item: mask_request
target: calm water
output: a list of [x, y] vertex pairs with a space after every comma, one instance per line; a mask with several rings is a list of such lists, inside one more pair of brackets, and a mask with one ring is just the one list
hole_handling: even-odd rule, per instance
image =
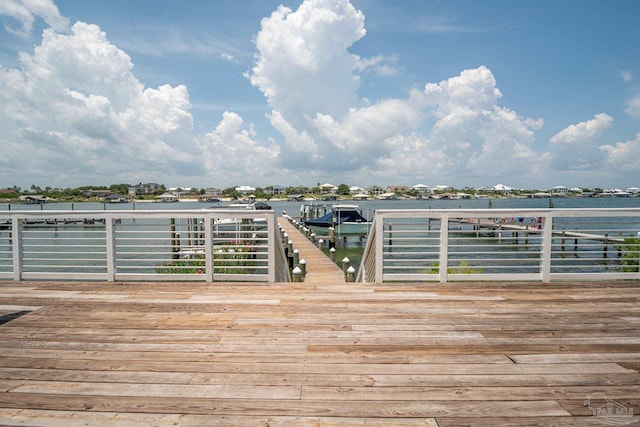
[[[480, 199], [458, 200], [399, 200], [393, 201], [373, 200], [353, 202], [349, 201], [344, 203], [356, 203], [366, 212], [373, 212], [378, 209], [486, 209], [491, 207], [497, 209], [520, 208], [549, 208], [549, 199], [512, 199]], [[11, 210], [125, 210], [133, 209], [138, 210], [194, 210], [206, 208], [224, 208], [229, 204], [224, 202], [214, 203], [182, 202], [172, 203], [158, 203], [144, 202], [117, 204], [89, 203], [52, 203], [44, 205], [29, 205], [0, 203], [0, 212]], [[555, 208], [630, 208], [640, 207], [640, 197], [631, 197], [629, 198], [553, 198], [552, 200]], [[310, 202], [269, 201], [268, 203], [279, 215], [283, 210], [294, 217], [299, 215], [301, 205]], [[338, 202], [319, 202], [317, 203], [330, 205]]]

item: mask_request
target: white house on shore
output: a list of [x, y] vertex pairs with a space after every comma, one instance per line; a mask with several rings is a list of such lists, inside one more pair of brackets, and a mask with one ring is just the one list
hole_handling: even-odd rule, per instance
[[507, 186], [503, 184], [498, 184], [493, 187], [493, 189], [494, 191], [507, 192], [512, 190], [512, 187]]
[[427, 185], [421, 184], [417, 184], [413, 186], [410, 188], [420, 194], [429, 192], [430, 190], [430, 189]]
[[364, 188], [357, 186], [351, 186], [349, 189], [350, 196], [351, 195], [365, 194], [367, 192]]
[[235, 191], [236, 191], [242, 195], [245, 196], [254, 193], [256, 190], [256, 188], [251, 186], [239, 186], [235, 187]]
[[569, 192], [569, 188], [568, 187], [559, 185], [560, 186], [556, 186], [552, 187], [551, 192], [553, 194], [566, 194]]
[[319, 186], [319, 187], [322, 193], [334, 194], [337, 193], [338, 187], [334, 185], [329, 183], [326, 183]]

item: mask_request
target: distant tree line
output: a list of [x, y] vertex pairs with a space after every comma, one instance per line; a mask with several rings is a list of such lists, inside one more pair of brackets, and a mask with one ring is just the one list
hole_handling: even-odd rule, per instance
[[[0, 200], [7, 201], [17, 199], [22, 195], [35, 194], [61, 201], [88, 200], [98, 198], [90, 194], [101, 191], [109, 191], [114, 194], [127, 195], [132, 184], [121, 183], [108, 186], [84, 186], [73, 188], [53, 188], [49, 186], [43, 188], [34, 184], [28, 189], [23, 189], [18, 186], [0, 189]], [[520, 196], [534, 193], [540, 190], [521, 190], [515, 189], [505, 192], [488, 189], [479, 190], [471, 187], [457, 188], [449, 188], [445, 191], [453, 193], [459, 192], [471, 194], [482, 194], [494, 197], [511, 196]], [[316, 186], [309, 187], [305, 186], [289, 186], [283, 189], [282, 195], [322, 194], [319, 182]], [[256, 188], [252, 195], [259, 199], [269, 199], [275, 197], [273, 185], [262, 188]], [[223, 197], [233, 199], [240, 199], [246, 196], [237, 191], [235, 186], [223, 189]], [[343, 183], [337, 186], [337, 196], [347, 196], [351, 193], [349, 185]], [[395, 192], [400, 196], [416, 197], [420, 193], [414, 189], [408, 189], [401, 193]], [[206, 188], [192, 188], [190, 194], [195, 196], [206, 194]], [[154, 197], [168, 191], [163, 183], [154, 194], [147, 195], [146, 197]], [[597, 193], [603, 191], [600, 187], [589, 190]], [[442, 192], [445, 190], [431, 190], [436, 193]]]

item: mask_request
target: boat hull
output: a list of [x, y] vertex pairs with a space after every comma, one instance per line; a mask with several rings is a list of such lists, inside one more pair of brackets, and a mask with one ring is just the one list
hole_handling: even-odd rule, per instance
[[[345, 223], [339, 224], [334, 227], [336, 235], [367, 235], [370, 229], [371, 223], [367, 222], [361, 222], [359, 223]], [[325, 226], [309, 225], [311, 230], [318, 235], [329, 235], [329, 227]]]

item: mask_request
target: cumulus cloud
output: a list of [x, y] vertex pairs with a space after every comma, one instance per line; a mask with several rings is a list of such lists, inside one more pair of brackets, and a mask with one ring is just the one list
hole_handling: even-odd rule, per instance
[[405, 101], [392, 99], [371, 106], [357, 95], [361, 71], [380, 65], [384, 58], [363, 59], [349, 52], [348, 48], [365, 35], [364, 16], [345, 0], [306, 0], [295, 12], [285, 7], [278, 8], [270, 17], [263, 19], [262, 28], [256, 39], [258, 54], [250, 76], [251, 83], [262, 91], [272, 107], [271, 122], [284, 138], [283, 162], [293, 168], [325, 168], [329, 170], [343, 170], [361, 167], [384, 148], [385, 138], [406, 128], [408, 124], [414, 127], [419, 125], [419, 113]]
[[524, 178], [536, 176], [544, 167], [549, 158], [549, 153], [538, 153], [533, 150], [534, 132], [542, 126], [542, 121], [522, 118], [515, 112], [500, 106], [498, 102], [501, 96], [493, 75], [488, 68], [482, 66], [476, 69], [465, 70], [458, 76], [436, 83], [428, 83], [422, 93], [414, 94], [429, 110], [436, 121], [429, 134], [413, 133], [409, 135], [392, 138], [394, 149], [382, 162], [388, 168], [397, 167], [418, 179], [427, 172], [430, 176], [450, 180], [463, 175], [477, 180], [489, 177], [501, 178], [516, 174]]
[[[501, 95], [491, 71], [485, 67], [463, 71], [459, 76], [437, 83], [428, 83], [422, 91], [414, 90], [405, 98], [385, 99], [373, 104], [358, 96], [357, 92], [362, 73], [369, 68], [379, 73], [393, 74], [393, 70], [381, 68], [385, 61], [384, 57], [361, 58], [349, 52], [348, 48], [365, 35], [364, 16], [347, 1], [307, 0], [295, 11], [282, 7], [262, 21], [262, 28], [256, 39], [257, 54], [256, 63], [250, 75], [251, 82], [262, 91], [272, 107], [271, 123], [283, 136], [282, 163], [291, 168], [319, 169], [371, 176], [372, 171], [395, 175], [400, 171], [417, 177], [465, 174], [500, 176], [504, 174], [525, 170], [536, 173], [548, 159], [548, 154], [533, 152], [534, 131], [542, 127], [542, 121], [520, 117], [517, 113], [498, 105]], [[436, 120], [432, 130], [424, 127], [427, 120]]]
[[636, 119], [640, 119], [640, 94], [639, 94], [634, 97], [628, 101], [627, 106], [627, 107], [624, 111], [630, 116]]
[[275, 170], [274, 166], [277, 161], [280, 150], [276, 143], [270, 141], [266, 143], [259, 141], [252, 125], [245, 126], [241, 116], [236, 113], [225, 111], [221, 120], [214, 130], [208, 133], [203, 137], [198, 138], [198, 146], [202, 152], [207, 170], [219, 179], [224, 178], [232, 182], [245, 182], [249, 175], [252, 180], [273, 179]]
[[0, 85], [6, 89], [0, 93], [3, 109], [0, 113], [3, 126], [0, 130], [0, 140], [12, 149], [12, 157], [0, 160], [3, 170], [11, 170], [19, 159], [20, 167], [37, 177], [48, 174], [47, 179], [78, 182], [93, 176], [105, 179], [128, 179], [135, 172], [133, 179], [156, 175], [158, 170], [179, 175], [189, 175], [199, 172], [193, 145], [188, 141], [192, 126], [191, 105], [186, 87], [164, 85], [156, 89], [144, 87], [132, 73], [133, 66], [128, 55], [110, 43], [97, 26], [79, 22], [74, 24], [69, 34], [61, 34], [51, 29], [45, 30], [41, 44], [35, 48], [33, 54], [22, 53], [20, 57], [21, 69], [0, 68]]
[[548, 142], [553, 145], [568, 144], [579, 144], [590, 141], [604, 132], [613, 122], [613, 118], [605, 113], [601, 113], [594, 116], [594, 119], [569, 126], [552, 137]]
[[381, 76], [393, 76], [397, 74], [399, 70], [395, 67], [395, 63], [398, 61], [398, 57], [395, 55], [389, 56], [385, 56], [380, 55], [370, 58], [364, 58], [359, 61], [358, 71], [365, 71], [369, 69], [373, 70], [374, 73]]
[[637, 172], [640, 168], [640, 132], [633, 141], [619, 142], [614, 145], [604, 145], [599, 147], [605, 157], [606, 162], [608, 167], [615, 171], [630, 172], [628, 171]]
[[[238, 114], [227, 110], [213, 130], [203, 135], [194, 135], [189, 93], [186, 87], [165, 85], [147, 89], [134, 75], [131, 57], [110, 42], [98, 26], [77, 22], [68, 33], [49, 28], [32, 54], [21, 53], [19, 68], [0, 68], [0, 84], [8, 89], [0, 94], [0, 141], [10, 154], [0, 158], [0, 173], [10, 174], [16, 163], [37, 181], [46, 170], [48, 181], [86, 183], [88, 176], [100, 181], [170, 180], [207, 177], [213, 182], [256, 182], [273, 183], [287, 173], [287, 179], [324, 180], [327, 173], [344, 180], [360, 179], [363, 184], [399, 176], [404, 181], [486, 182], [488, 176], [500, 181], [515, 174], [524, 180], [541, 175], [550, 162], [550, 153], [534, 151], [535, 132], [543, 126], [543, 120], [524, 117], [500, 104], [502, 96], [492, 71], [484, 66], [461, 71], [459, 75], [415, 89], [405, 95], [372, 102], [358, 95], [360, 80], [371, 73], [390, 76], [396, 72], [394, 56], [359, 57], [348, 50], [365, 35], [364, 15], [345, 0], [305, 0], [296, 11], [282, 6], [262, 20], [261, 31], [255, 36], [256, 50], [255, 64], [247, 76], [251, 84], [263, 93], [272, 110], [266, 118], [279, 134], [278, 140], [260, 138], [252, 123], [248, 123]], [[567, 130], [552, 146], [571, 140]], [[575, 125], [585, 135], [591, 125]], [[598, 116], [596, 124], [606, 121], [607, 115]]]
[[[61, 16], [57, 7], [52, 0], [3, 0], [0, 4], [0, 16], [8, 17], [12, 22], [5, 23], [5, 29], [10, 33], [25, 37], [31, 33], [34, 23], [37, 17], [42, 18], [49, 26], [58, 31], [65, 31], [69, 24], [68, 20]], [[17, 27], [10, 24], [17, 24]]]
[[320, 112], [340, 119], [350, 108], [358, 106], [357, 90], [360, 78], [354, 72], [359, 66], [360, 57], [347, 52], [350, 46], [365, 35], [363, 14], [355, 9], [347, 0], [307, 0], [301, 4], [297, 11], [281, 6], [268, 17], [262, 20], [262, 28], [256, 38], [257, 55], [256, 62], [249, 77], [252, 84], [262, 91], [271, 105], [280, 112], [286, 121], [297, 127], [306, 125], [309, 118]]
[[594, 170], [602, 164], [603, 158], [602, 152], [597, 145], [597, 138], [607, 129], [612, 125], [613, 121], [612, 117], [604, 113], [596, 114], [591, 120], [571, 125], [554, 135], [549, 141], [554, 151], [553, 156], [552, 167], [557, 170], [562, 171], [579, 171]]

